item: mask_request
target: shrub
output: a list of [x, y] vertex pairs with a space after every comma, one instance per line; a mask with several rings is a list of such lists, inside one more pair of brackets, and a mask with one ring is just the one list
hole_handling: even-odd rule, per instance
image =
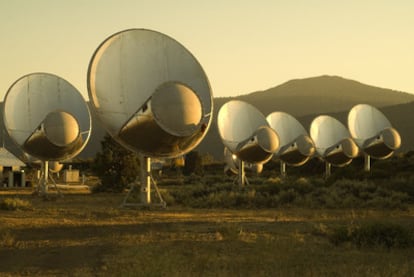
[[169, 190], [161, 190], [160, 193], [163, 199], [167, 204], [168, 205], [173, 205], [175, 204], [175, 200], [173, 196], [167, 191]]
[[27, 210], [31, 208], [31, 204], [28, 201], [17, 198], [4, 198], [0, 203], [0, 209], [3, 210]]
[[169, 191], [176, 204], [192, 207], [203, 208], [213, 207], [218, 208], [271, 208], [283, 206], [295, 206], [311, 208], [359, 208], [406, 209], [411, 198], [404, 192], [396, 191], [378, 181], [366, 180], [339, 179], [324, 183], [321, 178], [301, 178], [289, 177], [284, 179], [274, 178], [263, 178], [261, 182], [252, 182], [243, 189], [234, 184], [231, 178], [206, 174], [204, 177], [192, 174], [185, 177], [184, 186], [169, 188]]
[[341, 226], [334, 228], [330, 235], [328, 237], [329, 241], [335, 245], [337, 246], [343, 243], [351, 241], [350, 240], [350, 232], [346, 226]]
[[403, 193], [405, 193], [409, 196], [409, 200], [412, 204], [414, 201], [414, 176], [409, 176], [407, 177], [403, 177], [393, 178], [384, 182], [383, 181], [383, 186], [388, 189]]
[[281, 204], [290, 204], [294, 202], [298, 196], [298, 193], [292, 188], [290, 188], [290, 189], [282, 191], [279, 194], [279, 200]]
[[194, 151], [191, 151], [185, 155], [185, 162], [183, 170], [183, 174], [186, 175], [194, 174], [201, 175], [204, 173], [203, 164], [203, 157], [198, 153], [200, 152], [192, 150]]
[[93, 171], [96, 173], [100, 180], [99, 184], [94, 188], [93, 192], [121, 192], [133, 182], [134, 182], [139, 175], [140, 167], [140, 163], [138, 155], [128, 150], [120, 145], [107, 134], [101, 142], [101, 152], [96, 153], [93, 165]]
[[13, 247], [16, 243], [16, 241], [14, 236], [9, 230], [1, 229], [0, 230], [0, 247]]
[[393, 247], [404, 248], [409, 247], [413, 245], [413, 235], [411, 231], [399, 225], [390, 223], [371, 223], [373, 224], [368, 224], [359, 228], [355, 229], [351, 236], [352, 241], [356, 246], [361, 247], [365, 246], [372, 247], [378, 246], [383, 247], [389, 248]]
[[368, 223], [358, 227], [350, 228], [345, 226], [341, 226], [334, 229], [328, 237], [330, 242], [337, 245], [347, 242], [349, 242], [359, 248], [364, 247], [381, 247], [389, 249], [392, 248], [405, 248], [414, 246], [414, 233], [411, 229], [392, 223], [377, 222], [375, 223]]

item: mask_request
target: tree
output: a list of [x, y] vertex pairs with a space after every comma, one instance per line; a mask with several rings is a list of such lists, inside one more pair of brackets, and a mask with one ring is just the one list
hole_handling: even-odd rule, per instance
[[184, 175], [189, 175], [193, 173], [198, 175], [202, 175], [204, 170], [203, 169], [203, 162], [202, 157], [199, 153], [198, 151], [192, 151], [188, 153], [187, 153], [185, 157], [185, 162], [183, 170]]
[[121, 192], [131, 183], [135, 181], [140, 172], [139, 158], [137, 154], [121, 146], [111, 137], [107, 134], [101, 142], [101, 152], [97, 152], [94, 162], [93, 168], [97, 175], [100, 179], [100, 183], [97, 188], [97, 191], [102, 191]]

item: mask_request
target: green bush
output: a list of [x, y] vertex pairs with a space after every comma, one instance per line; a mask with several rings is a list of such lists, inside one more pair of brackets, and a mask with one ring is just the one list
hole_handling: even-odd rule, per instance
[[276, 178], [265, 178], [260, 182], [252, 182], [243, 189], [234, 184], [231, 178], [208, 175], [202, 177], [195, 175], [186, 176], [183, 186], [168, 187], [171, 196], [176, 204], [196, 208], [271, 208], [283, 206], [295, 206], [309, 208], [365, 208], [398, 209], [406, 210], [410, 201], [410, 196], [404, 191], [393, 190], [391, 186], [377, 181], [369, 180], [338, 179], [333, 181], [325, 182], [320, 178], [299, 178], [289, 177], [284, 179]]
[[4, 229], [0, 229], [0, 248], [7, 247], [11, 247], [15, 246], [16, 242], [15, 236], [8, 230]]
[[382, 185], [384, 188], [407, 194], [409, 198], [408, 200], [410, 203], [414, 203], [414, 175], [409, 175], [411, 176], [403, 177], [398, 177], [389, 179], [382, 182]]
[[12, 211], [17, 210], [27, 210], [31, 208], [31, 204], [28, 201], [17, 198], [6, 198], [0, 201], [0, 209], [3, 210], [8, 210]]
[[350, 228], [345, 226], [335, 227], [329, 236], [330, 242], [336, 245], [339, 245], [346, 242], [349, 242], [359, 248], [366, 247], [378, 247], [390, 249], [391, 248], [406, 248], [414, 246], [414, 234], [413, 230], [403, 226], [392, 223], [377, 222], [375, 223], [369, 223], [356, 227]]
[[185, 155], [185, 163], [183, 169], [183, 174], [186, 175], [194, 174], [199, 175], [203, 175], [204, 171], [203, 164], [203, 159], [201, 154], [197, 151], [193, 150], [194, 151], [191, 151]]
[[392, 247], [403, 248], [409, 247], [413, 245], [413, 237], [412, 232], [405, 228], [399, 225], [388, 223], [389, 224], [381, 223], [374, 223], [372, 224], [366, 225], [359, 228], [355, 229], [351, 236], [352, 241], [356, 246], [361, 247], [365, 246], [372, 247], [376, 246], [390, 248]]
[[334, 228], [330, 234], [329, 234], [328, 238], [330, 242], [337, 246], [346, 242], [348, 242], [351, 240], [350, 237], [350, 230], [345, 226], [340, 226], [335, 228]]
[[94, 187], [93, 192], [121, 192], [138, 178], [140, 170], [140, 163], [138, 154], [128, 150], [120, 145], [110, 136], [107, 133], [101, 143], [101, 152], [96, 153], [92, 169], [101, 181]]

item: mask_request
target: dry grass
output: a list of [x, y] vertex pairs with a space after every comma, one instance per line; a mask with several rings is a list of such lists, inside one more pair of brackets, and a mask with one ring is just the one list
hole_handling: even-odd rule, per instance
[[7, 276], [166, 276], [311, 276], [409, 276], [414, 270], [414, 250], [409, 249], [356, 248], [348, 244], [336, 246], [329, 242], [328, 235], [334, 226], [370, 221], [391, 221], [402, 225], [412, 226], [414, 211], [411, 207], [406, 211], [365, 210], [311, 210], [294, 208], [281, 210], [196, 210], [170, 207], [165, 210], [136, 210], [119, 208], [123, 194], [69, 194], [46, 201], [28, 194], [22, 194], [18, 197], [31, 203], [31, 210], [0, 211], [0, 276]]

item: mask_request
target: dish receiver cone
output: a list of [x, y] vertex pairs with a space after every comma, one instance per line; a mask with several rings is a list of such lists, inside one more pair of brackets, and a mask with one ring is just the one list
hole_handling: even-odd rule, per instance
[[60, 161], [72, 158], [82, 151], [90, 137], [91, 127], [91, 118], [88, 107], [79, 91], [68, 82], [58, 76], [47, 73], [33, 73], [22, 77], [15, 82], [9, 89], [4, 100], [4, 125], [10, 137], [28, 154], [43, 161]]
[[377, 159], [385, 159], [391, 156], [401, 145], [401, 138], [397, 130], [393, 128], [390, 122], [383, 113], [374, 107], [366, 104], [360, 104], [353, 107], [348, 114], [348, 126], [350, 133], [360, 148], [368, 155]]
[[322, 115], [315, 118], [312, 122], [310, 128], [310, 135], [315, 145], [317, 155], [326, 162], [335, 166], [344, 166], [349, 164], [358, 154], [358, 147], [351, 137], [349, 132], [343, 124], [333, 117], [325, 115]]
[[212, 111], [212, 93], [207, 77], [201, 66], [191, 53], [183, 46], [173, 39], [159, 32], [143, 29], [130, 29], [115, 34], [106, 39], [97, 49], [90, 62], [88, 73], [88, 90], [94, 111], [111, 136], [121, 144], [132, 151], [142, 154], [147, 157], [179, 157], [191, 150], [199, 144], [210, 126]]

